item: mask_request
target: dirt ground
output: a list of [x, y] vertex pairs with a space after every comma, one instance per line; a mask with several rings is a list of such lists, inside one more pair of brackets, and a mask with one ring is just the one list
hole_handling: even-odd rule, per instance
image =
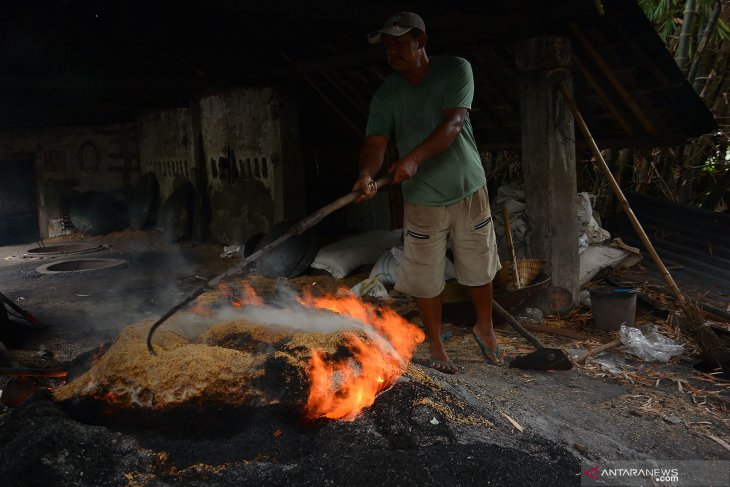
[[[0, 478], [17, 480], [18, 485], [96, 485], [160, 485], [241, 485], [249, 481], [270, 485], [440, 485], [448, 482], [454, 485], [579, 485], [582, 466], [621, 460], [730, 460], [730, 383], [716, 370], [697, 370], [698, 348], [666, 320], [639, 306], [636, 323], [655, 322], [661, 332], [685, 346], [685, 353], [667, 363], [645, 362], [619, 348], [604, 354], [618, 363], [622, 370], [611, 372], [592, 359], [570, 370], [542, 372], [487, 365], [465, 323], [444, 323], [443, 333], [448, 353], [460, 370], [449, 376], [427, 367], [427, 346], [421, 343], [405, 375], [354, 421], [326, 421], [302, 426], [276, 407], [246, 412], [246, 419], [232, 418], [225, 433], [168, 435], [105, 424], [86, 424], [83, 418], [57, 408], [43, 391], [17, 407], [0, 406]], [[112, 268], [56, 275], [38, 272], [39, 266], [82, 255], [42, 257], [26, 254], [33, 245], [0, 248], [0, 291], [43, 324], [36, 327], [16, 316], [0, 332], [12, 366], [48, 370], [66, 367], [77, 357], [101, 351], [129, 324], [158, 317], [208, 280], [237, 263], [236, 258], [222, 256], [222, 245], [168, 244], [156, 232], [121, 232], [97, 238], [66, 237], [45, 242], [46, 246], [79, 242], [98, 244], [103, 248], [82, 257], [125, 259], [126, 264]], [[576, 354], [616, 338], [616, 334], [595, 331], [590, 309], [581, 306], [567, 318], [547, 317], [541, 325], [553, 329], [551, 333], [535, 333], [543, 343]], [[322, 272], [284, 281], [249, 274], [246, 279], [263, 295], [273, 297], [285, 287], [300, 290], [308, 286], [327, 292], [355, 284], [368, 275], [362, 272], [339, 281]], [[505, 324], [496, 331], [509, 359], [534, 351], [529, 344]], [[382, 302], [418, 325], [413, 301], [392, 291]], [[457, 303], [461, 299], [451, 284], [447, 301]], [[631, 269], [624, 277], [640, 279], [641, 268]], [[0, 376], [0, 387], [7, 387], [13, 376]]]

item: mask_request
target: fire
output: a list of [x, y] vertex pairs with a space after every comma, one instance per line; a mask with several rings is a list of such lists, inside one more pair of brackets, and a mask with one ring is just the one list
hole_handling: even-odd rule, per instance
[[[341, 354], [312, 349], [305, 370], [308, 389], [303, 413], [309, 418], [326, 418], [344, 420], [352, 420], [374, 403], [378, 394], [391, 387], [404, 372], [417, 346], [426, 338], [420, 329], [400, 316], [391, 308], [368, 304], [345, 288], [336, 294], [314, 297], [308, 289], [298, 299], [300, 306], [328, 312], [319, 314], [331, 318], [330, 313], [337, 313], [347, 320], [336, 320], [336, 330], [351, 329], [351, 332], [344, 332], [344, 343], [349, 353], [342, 359]], [[117, 409], [127, 407], [152, 408], [155, 403], [155, 394], [145, 382], [138, 384], [128, 381], [113, 386], [98, 381], [93, 371], [88, 376], [84, 394], [94, 397], [108, 407], [105, 411], [111, 413]], [[217, 286], [218, 296], [245, 314], [244, 306], [263, 306], [264, 302], [249, 283], [245, 283]], [[190, 307], [189, 311], [206, 315], [214, 315], [214, 303], [202, 302]], [[317, 313], [306, 313], [308, 319], [317, 319]], [[343, 343], [339, 335], [337, 343]], [[158, 357], [151, 363], [156, 365]]]
[[333, 419], [353, 420], [364, 408], [371, 406], [379, 393], [393, 385], [405, 369], [416, 347], [425, 337], [421, 330], [404, 319], [390, 308], [376, 307], [362, 301], [349, 291], [345, 291], [333, 296], [312, 297], [308, 292], [300, 300], [300, 304], [320, 309], [326, 309], [360, 321], [372, 327], [374, 334], [367, 342], [352, 333], [348, 338], [348, 347], [353, 357], [333, 362], [318, 351], [313, 351], [307, 371], [311, 384], [309, 395], [305, 408], [306, 414], [312, 418], [326, 417]]
[[241, 288], [240, 292], [242, 296], [240, 300], [237, 296], [238, 292], [235, 288], [231, 287], [224, 283], [218, 284], [218, 290], [222, 293], [228, 295], [228, 298], [231, 305], [237, 308], [246, 305], [264, 305], [263, 301], [256, 293], [252, 286], [244, 280], [241, 284]]

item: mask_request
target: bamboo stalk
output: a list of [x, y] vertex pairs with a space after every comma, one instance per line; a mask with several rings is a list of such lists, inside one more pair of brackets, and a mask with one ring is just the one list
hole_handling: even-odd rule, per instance
[[695, 299], [689, 299], [684, 296], [661, 260], [631, 208], [624, 195], [610, 171], [565, 84], [561, 81], [560, 89], [565, 100], [569, 106], [581, 130], [588, 141], [598, 166], [611, 187], [644, 245], [670, 288], [674, 294], [683, 312], [683, 327], [700, 347], [705, 355], [722, 367], [725, 372], [730, 374], [730, 352], [711, 328], [707, 326], [700, 306]]
[[503, 220], [505, 231], [505, 235], [507, 243], [511, 258], [511, 269], [514, 278], [516, 289], [522, 288], [522, 284], [520, 278], [516, 258], [515, 251], [512, 239], [510, 226], [509, 219], [509, 212], [507, 207], [503, 207], [502, 210], [503, 216]]
[[686, 303], [686, 298], [682, 293], [656, 251], [654, 247], [630, 206], [622, 191], [611, 172], [576, 105], [573, 99], [564, 83], [560, 81], [560, 90], [565, 100], [573, 114], [574, 118], [586, 139], [601, 172], [609, 184], [619, 202], [652, 259], [657, 266], [665, 281], [669, 286], [679, 302], [683, 305]]
[[578, 364], [584, 361], [589, 357], [610, 349], [616, 347], [621, 344], [621, 339], [619, 338], [612, 341], [599, 346], [592, 349], [586, 352], [574, 359], [574, 363]]

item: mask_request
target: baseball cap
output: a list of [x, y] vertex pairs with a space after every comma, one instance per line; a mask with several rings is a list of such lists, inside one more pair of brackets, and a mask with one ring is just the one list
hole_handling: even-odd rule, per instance
[[368, 42], [371, 44], [379, 44], [382, 40], [382, 34], [387, 34], [395, 36], [400, 36], [408, 32], [413, 28], [415, 28], [425, 32], [425, 25], [423, 19], [418, 15], [412, 12], [399, 12], [389, 17], [386, 21], [381, 29], [368, 34]]

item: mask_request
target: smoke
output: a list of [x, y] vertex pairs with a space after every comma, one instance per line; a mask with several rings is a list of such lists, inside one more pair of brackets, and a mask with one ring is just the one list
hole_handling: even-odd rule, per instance
[[62, 323], [66, 321], [65, 310], [69, 310], [68, 320], [75, 326], [82, 326], [86, 329], [101, 333], [106, 337], [130, 324], [144, 320], [157, 319], [187, 296], [206, 283], [206, 279], [199, 276], [200, 266], [191, 256], [194, 249], [182, 249], [145, 236], [144, 239], [127, 237], [105, 238], [112, 243], [105, 252], [94, 253], [93, 257], [120, 258], [127, 260], [126, 265], [117, 268], [58, 276], [43, 276], [46, 281], [58, 280], [68, 284], [69, 296], [57, 295], [73, 307], [56, 304], [53, 310], [53, 323]]
[[400, 355], [387, 338], [382, 335], [371, 325], [352, 317], [325, 310], [303, 306], [298, 300], [299, 295], [282, 279], [278, 285], [271, 303], [235, 307], [226, 302], [214, 309], [210, 309], [204, 314], [182, 313], [176, 318], [171, 318], [177, 333], [191, 340], [214, 324], [243, 320], [260, 325], [276, 328], [281, 327], [306, 332], [331, 333], [348, 330], [358, 330], [366, 334], [382, 351], [402, 360]]
[[288, 327], [298, 330], [313, 332], [332, 332], [357, 329], [373, 334], [372, 328], [363, 322], [340, 315], [320, 310], [301, 307], [297, 308], [280, 308], [268, 306], [249, 306], [242, 310], [241, 315], [247, 320], [257, 323], [269, 325]]

